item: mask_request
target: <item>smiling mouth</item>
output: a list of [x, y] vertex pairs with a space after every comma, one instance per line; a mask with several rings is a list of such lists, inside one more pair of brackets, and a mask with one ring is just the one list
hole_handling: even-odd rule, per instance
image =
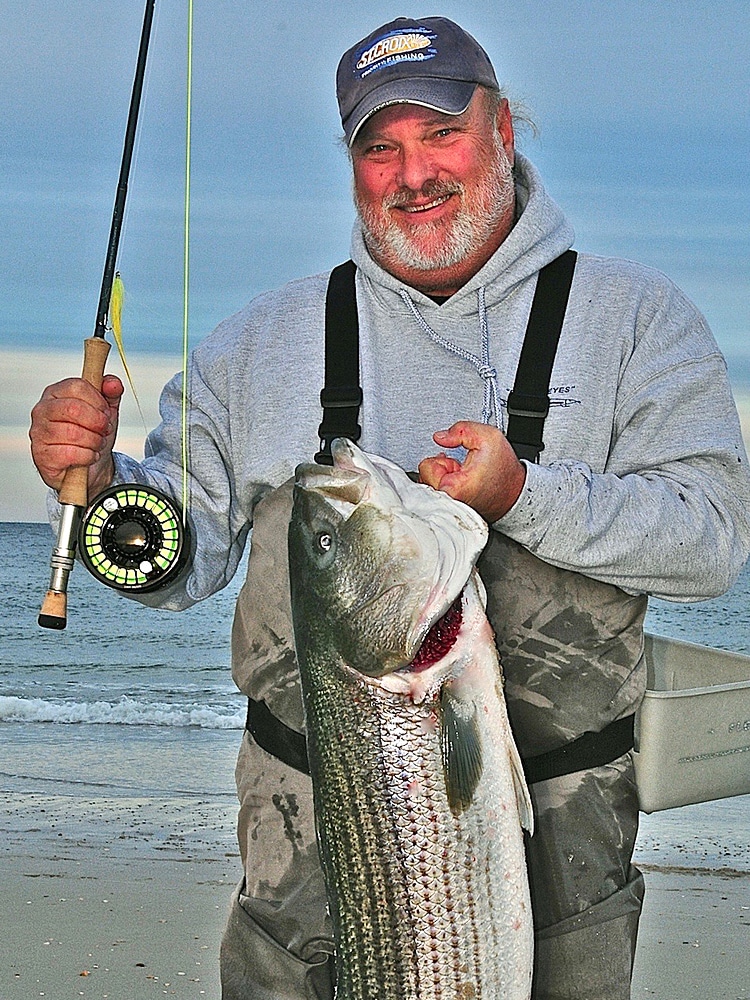
[[446, 202], [452, 197], [452, 193], [448, 193], [444, 195], [436, 198], [423, 205], [407, 204], [396, 207], [409, 214], [416, 214], [426, 212], [440, 206]]

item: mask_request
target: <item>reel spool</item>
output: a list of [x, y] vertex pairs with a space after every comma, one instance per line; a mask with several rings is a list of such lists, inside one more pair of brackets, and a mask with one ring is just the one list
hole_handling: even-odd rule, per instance
[[94, 499], [81, 520], [78, 543], [80, 555], [85, 566], [97, 580], [115, 589], [130, 592], [147, 592], [164, 586], [173, 579], [184, 565], [190, 550], [188, 529], [175, 502], [160, 491], [135, 484], [125, 484], [109, 488]]

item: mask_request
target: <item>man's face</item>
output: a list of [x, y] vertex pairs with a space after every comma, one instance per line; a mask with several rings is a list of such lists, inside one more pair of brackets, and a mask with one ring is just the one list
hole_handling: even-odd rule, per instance
[[451, 294], [472, 277], [492, 255], [512, 228], [515, 202], [512, 173], [513, 133], [507, 102], [503, 101], [495, 118], [487, 109], [485, 94], [478, 88], [467, 111], [455, 117], [410, 104], [393, 105], [376, 113], [362, 128], [352, 148], [355, 200], [368, 248], [376, 261], [399, 279], [429, 294]]

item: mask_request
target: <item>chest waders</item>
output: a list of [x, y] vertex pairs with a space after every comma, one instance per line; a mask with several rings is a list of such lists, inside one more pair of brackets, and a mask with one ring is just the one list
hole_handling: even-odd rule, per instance
[[[633, 745], [633, 718], [645, 688], [642, 627], [647, 598], [633, 597], [615, 587], [545, 563], [495, 529], [479, 562], [505, 679], [506, 701], [534, 802], [536, 831], [526, 844], [536, 932], [533, 1000], [627, 1000], [643, 887], [641, 875], [630, 864], [637, 828], [638, 805], [629, 751]], [[245, 878], [235, 895], [222, 947], [223, 1000], [269, 1000], [273, 997], [331, 998], [333, 941], [317, 847], [304, 733], [304, 718], [291, 623], [286, 541], [293, 486], [291, 480], [265, 497], [255, 509], [247, 578], [238, 599], [232, 634], [232, 671], [236, 684], [248, 697], [247, 730], [236, 769], [240, 808], [238, 831]], [[577, 258], [569, 251], [540, 271], [513, 389], [508, 398], [508, 438], [520, 458], [536, 463], [543, 448], [543, 428], [550, 409], [549, 384]], [[359, 356], [354, 264], [350, 261], [332, 271], [326, 302], [326, 361], [318, 462], [330, 464], [330, 442], [338, 436], [359, 440]]]

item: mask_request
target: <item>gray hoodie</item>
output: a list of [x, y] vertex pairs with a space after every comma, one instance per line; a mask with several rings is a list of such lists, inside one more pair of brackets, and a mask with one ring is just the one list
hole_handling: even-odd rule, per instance
[[[540, 464], [529, 466], [525, 487], [514, 508], [493, 526], [547, 562], [623, 588], [679, 601], [717, 596], [731, 585], [750, 550], [750, 476], [723, 358], [701, 314], [668, 279], [656, 271], [628, 261], [580, 254], [551, 382], [551, 403]], [[183, 608], [223, 587], [236, 571], [258, 499], [291, 476], [297, 463], [310, 460], [319, 447], [320, 393], [324, 376], [324, 301], [328, 274], [302, 279], [260, 296], [224, 322], [194, 350], [190, 362], [189, 509], [198, 544], [190, 571], [176, 586], [138, 599], [164, 607]], [[482, 320], [486, 320], [490, 367], [495, 369], [498, 405], [489, 418], [505, 427], [505, 402], [512, 387], [539, 269], [572, 245], [574, 233], [527, 160], [518, 155], [516, 173], [520, 214], [514, 229], [488, 263], [442, 306], [383, 271], [369, 256], [357, 227], [353, 237], [361, 334], [363, 448], [414, 470], [422, 458], [438, 452], [431, 435], [459, 419], [482, 420], [486, 381], [480, 375]], [[116, 455], [117, 479], [154, 485], [180, 498], [180, 376], [166, 385], [161, 402], [162, 424], [148, 437], [144, 462]]]

